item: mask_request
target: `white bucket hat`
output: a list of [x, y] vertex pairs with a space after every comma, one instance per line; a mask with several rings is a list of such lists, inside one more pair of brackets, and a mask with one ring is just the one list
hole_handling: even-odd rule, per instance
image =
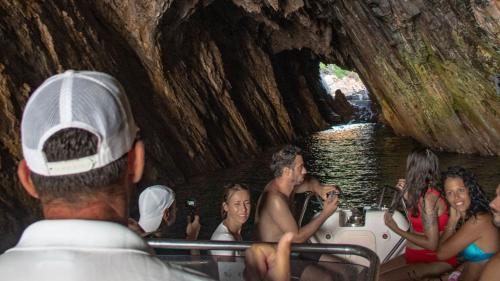
[[[76, 71], [70, 70], [61, 74], [55, 75], [46, 80], [41, 86], [37, 88], [29, 100], [24, 111], [21, 124], [21, 132], [23, 155], [27, 165], [31, 171], [44, 176], [56, 176], [81, 173], [102, 167], [120, 158], [131, 149], [138, 131], [124, 89], [118, 81], [108, 74], [92, 71]], [[90, 156], [63, 161], [48, 162], [43, 149], [46, 140], [59, 131], [68, 128], [75, 128], [82, 129], [94, 134], [98, 139], [97, 153]]]
[[145, 232], [153, 232], [157, 230], [161, 223], [165, 210], [171, 206], [175, 199], [175, 195], [174, 191], [170, 188], [166, 186], [162, 185], [156, 185], [146, 188], [140, 195], [138, 204], [139, 206], [140, 218], [138, 223]]

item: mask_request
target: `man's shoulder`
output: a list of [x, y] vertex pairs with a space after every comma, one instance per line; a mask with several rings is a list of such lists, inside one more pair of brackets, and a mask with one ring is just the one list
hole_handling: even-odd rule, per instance
[[266, 199], [267, 204], [273, 206], [273, 205], [280, 206], [283, 204], [287, 205], [288, 207], [288, 198], [283, 194], [278, 191], [274, 190], [275, 189], [271, 189], [266, 191], [265, 191], [263, 195], [267, 197]]
[[[118, 278], [123, 281], [136, 280], [209, 280], [206, 275], [174, 263], [162, 261], [158, 257], [136, 249], [116, 249], [101, 247], [79, 249], [74, 247], [40, 248], [18, 248], [14, 247], [0, 256], [0, 276], [6, 280], [21, 280], [26, 281], [35, 280], [39, 281], [50, 280], [65, 280], [53, 274], [64, 272], [66, 276], [71, 275], [73, 280], [113, 280]], [[94, 272], [96, 268], [100, 268], [99, 272]], [[31, 266], [26, 267], [27, 263]]]
[[281, 216], [289, 213], [291, 214], [288, 198], [282, 194], [276, 191], [268, 191], [266, 195], [265, 202], [261, 210], [261, 217], [276, 217], [276, 215]]

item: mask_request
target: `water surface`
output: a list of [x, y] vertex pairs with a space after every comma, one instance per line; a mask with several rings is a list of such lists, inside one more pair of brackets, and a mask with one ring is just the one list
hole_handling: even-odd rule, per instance
[[[295, 144], [304, 149], [304, 156], [308, 172], [316, 176], [324, 183], [335, 183], [343, 189], [342, 205], [347, 206], [371, 205], [378, 202], [381, 188], [385, 185], [394, 185], [398, 178], [403, 178], [407, 154], [417, 145], [412, 139], [397, 136], [389, 129], [380, 125], [368, 123], [336, 126], [313, 135]], [[222, 193], [222, 188], [227, 182], [246, 183], [252, 190], [253, 207], [260, 193], [272, 176], [268, 167], [272, 153], [281, 147], [269, 149], [254, 159], [250, 159], [237, 166], [208, 175], [193, 179], [189, 182], [175, 187], [178, 199], [179, 214], [172, 235], [180, 239], [184, 234], [185, 222], [184, 218], [185, 212], [183, 202], [188, 197], [196, 197], [200, 206], [199, 211], [203, 226], [200, 235], [200, 239], [209, 239], [212, 233], [220, 222], [220, 204]], [[460, 165], [472, 170], [478, 177], [481, 184], [491, 199], [496, 187], [500, 180], [500, 157], [483, 157], [476, 155], [467, 155], [452, 153], [438, 152], [441, 169], [445, 169], [449, 166]], [[253, 211], [250, 219], [247, 223], [246, 238], [250, 238], [253, 221]]]

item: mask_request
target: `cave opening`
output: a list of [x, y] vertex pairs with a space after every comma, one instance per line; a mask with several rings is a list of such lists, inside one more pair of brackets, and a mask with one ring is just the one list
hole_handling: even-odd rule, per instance
[[320, 78], [327, 93], [333, 100], [333, 108], [338, 117], [336, 117], [336, 123], [346, 124], [347, 123], [368, 123], [377, 122], [374, 105], [371, 99], [367, 88], [356, 71], [347, 70], [335, 64], [331, 64], [320, 62], [319, 67]]

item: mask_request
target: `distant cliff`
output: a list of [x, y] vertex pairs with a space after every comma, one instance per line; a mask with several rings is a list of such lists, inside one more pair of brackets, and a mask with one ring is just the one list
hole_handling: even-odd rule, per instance
[[29, 94], [48, 76], [66, 69], [93, 69], [108, 72], [117, 77], [126, 88], [147, 146], [147, 165], [145, 181], [161, 181], [171, 184], [182, 182], [188, 177], [234, 164], [258, 152], [265, 147], [289, 142], [298, 137], [326, 127], [334, 115], [319, 78], [318, 62], [335, 63], [358, 72], [384, 117], [397, 133], [410, 136], [432, 147], [458, 152], [500, 155], [500, 98], [495, 95], [493, 74], [500, 72], [500, 1], [360, 0], [264, 0], [122, 1], [102, 0], [90, 1], [60, 0], [32, 1], [0, 0], [0, 223], [4, 247], [12, 245], [25, 225], [39, 216], [35, 202], [24, 194], [16, 179], [16, 166], [21, 156], [19, 129], [20, 116]]

